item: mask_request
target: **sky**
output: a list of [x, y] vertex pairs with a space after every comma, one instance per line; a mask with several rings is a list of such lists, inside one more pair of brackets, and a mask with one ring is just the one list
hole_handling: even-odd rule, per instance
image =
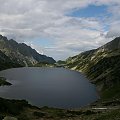
[[52, 57], [56, 60], [64, 60], [69, 57], [80, 53], [84, 51], [97, 48], [115, 38], [116, 37], [120, 36], [120, 0], [0, 0], [0, 34], [7, 36], [9, 39], [13, 39], [20, 43], [23, 42], [35, 49], [41, 54], [44, 54]]

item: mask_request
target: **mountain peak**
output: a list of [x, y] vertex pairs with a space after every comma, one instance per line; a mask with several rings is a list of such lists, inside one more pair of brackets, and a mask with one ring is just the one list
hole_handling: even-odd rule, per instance
[[119, 49], [120, 49], [120, 37], [118, 37], [108, 43], [99, 48], [99, 49], [103, 49], [105, 51], [113, 51]]
[[39, 54], [35, 49], [33, 49], [29, 46], [23, 43], [18, 43], [14, 40], [12, 39], [8, 40], [7, 37], [5, 37], [1, 35], [0, 36], [0, 50], [13, 61], [15, 61], [24, 66], [25, 65], [30, 65], [30, 66], [35, 64], [39, 62], [55, 63], [56, 62], [53, 58], [49, 57], [48, 57], [44, 55]]
[[0, 35], [0, 40], [8, 40], [7, 37]]

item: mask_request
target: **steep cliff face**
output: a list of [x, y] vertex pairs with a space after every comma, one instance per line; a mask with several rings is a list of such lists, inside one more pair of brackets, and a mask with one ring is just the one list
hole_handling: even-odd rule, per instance
[[7, 56], [1, 51], [0, 52], [0, 70], [3, 70], [9, 68], [18, 67], [22, 67], [22, 65], [18, 64], [20, 63], [14, 62]]
[[13, 61], [14, 62], [15, 62], [24, 66], [27, 65], [25, 66], [30, 66], [35, 64], [39, 62], [44, 62], [53, 63], [56, 61], [53, 58], [45, 56], [46, 55], [42, 55], [36, 52], [37, 51], [31, 48], [32, 47], [25, 45], [27, 44], [22, 43], [18, 43], [15, 41], [11, 39], [12, 40], [9, 40], [5, 37], [1, 35], [0, 36], [0, 49], [5, 55], [9, 57], [9, 59]]
[[85, 73], [90, 80], [95, 84], [96, 84], [99, 91], [101, 91], [102, 97], [105, 98], [119, 98], [120, 96], [120, 36], [112, 41], [104, 45], [97, 49], [84, 52], [80, 54], [73, 57], [67, 59], [66, 62], [68, 68], [83, 72], [84, 73]]

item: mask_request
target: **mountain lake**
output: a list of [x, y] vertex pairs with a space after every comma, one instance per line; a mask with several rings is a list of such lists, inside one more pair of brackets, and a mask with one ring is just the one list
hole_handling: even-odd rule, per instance
[[0, 87], [0, 97], [12, 99], [23, 99], [27, 100], [30, 104], [35, 105], [39, 107], [48, 106], [48, 107], [65, 108], [79, 108], [88, 105], [93, 102], [97, 100], [99, 97], [96, 90], [95, 86], [89, 82], [89, 80], [82, 74], [78, 72], [70, 70], [63, 68], [46, 68], [28, 67], [25, 67], [21, 68], [16, 68], [5, 70], [0, 72], [0, 76], [4, 77], [6, 78], [8, 82], [12, 83], [12, 85], [10, 86], [4, 86]]

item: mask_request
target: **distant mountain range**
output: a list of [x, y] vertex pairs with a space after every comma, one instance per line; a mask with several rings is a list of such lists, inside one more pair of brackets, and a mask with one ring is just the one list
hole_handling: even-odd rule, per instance
[[82, 53], [73, 57], [68, 58], [66, 61], [66, 66], [71, 69], [75, 70], [80, 71], [86, 74], [89, 79], [96, 85], [101, 94], [101, 98], [102, 97], [106, 99], [111, 98], [120, 98], [120, 37], [117, 37], [112, 41], [100, 47], [100, 48], [88, 51]]
[[48, 57], [44, 55], [42, 55], [37, 52], [35, 51], [37, 50], [30, 48], [32, 47], [25, 45], [27, 44], [22, 43], [18, 43], [12, 39], [10, 40], [6, 39], [8, 38], [1, 35], [0, 36], [0, 59], [1, 65], [0, 63], [1, 70], [3, 67], [3, 69], [5, 68], [4, 64], [5, 64], [7, 68], [7, 65], [12, 67], [13, 65], [13, 67], [16, 66], [16, 67], [19, 66], [30, 66], [34, 65], [38, 63], [44, 62], [49, 63], [53, 63], [57, 62], [51, 57]]

